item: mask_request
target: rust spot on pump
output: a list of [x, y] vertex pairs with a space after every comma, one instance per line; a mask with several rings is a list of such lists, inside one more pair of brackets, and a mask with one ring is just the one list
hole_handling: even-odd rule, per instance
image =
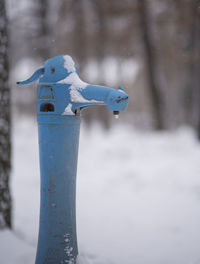
[[126, 98], [121, 98], [115, 101], [118, 103], [122, 101], [124, 101], [128, 99], [128, 97], [124, 97]]

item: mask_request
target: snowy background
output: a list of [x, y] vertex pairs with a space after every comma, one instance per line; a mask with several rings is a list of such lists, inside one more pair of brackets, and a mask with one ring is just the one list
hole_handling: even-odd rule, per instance
[[[87, 0], [20, 0], [1, 0], [6, 3], [8, 21], [4, 23], [6, 12], [0, 7], [0, 24], [2, 31], [0, 42], [0, 52], [9, 58], [9, 70], [6, 63], [0, 65], [0, 79], [1, 87], [0, 94], [3, 119], [9, 106], [7, 81], [4, 74], [8, 74], [11, 91], [12, 139], [12, 172], [10, 185], [13, 202], [13, 230], [0, 230], [0, 264], [33, 264], [35, 259], [38, 232], [40, 183], [37, 132], [37, 124], [34, 116], [36, 105], [36, 85], [17, 87], [16, 82], [27, 78], [50, 57], [60, 54], [68, 54], [72, 56], [78, 67], [81, 79], [89, 83], [105, 85], [115, 88], [122, 84], [130, 97], [129, 108], [120, 116], [120, 120], [115, 120], [111, 112], [102, 107], [84, 111], [81, 131], [77, 183], [77, 220], [79, 251], [79, 264], [200, 264], [200, 161], [200, 142], [195, 138], [200, 137], [200, 118], [199, 103], [200, 99], [199, 78], [199, 35], [200, 1], [196, 0], [147, 0], [108, 0], [97, 1]], [[149, 132], [158, 128], [159, 115], [163, 132]], [[92, 122], [99, 121], [101, 126]], [[9, 45], [4, 41], [9, 38]], [[102, 126], [111, 129], [103, 130]]]
[[[105, 131], [96, 124], [89, 130], [82, 124], [80, 140], [78, 172], [77, 179], [77, 217], [78, 239], [80, 256], [79, 262], [83, 264], [200, 264], [200, 231], [199, 227], [200, 217], [200, 146], [196, 139], [192, 130], [188, 128], [182, 128], [172, 132], [142, 132], [130, 126], [119, 124], [116, 119], [116, 125], [109, 131]], [[39, 210], [39, 168], [37, 134], [37, 123], [33, 118], [22, 118], [14, 119], [13, 136], [13, 166], [11, 184], [14, 207], [14, 230], [0, 232], [0, 264], [30, 264], [34, 263], [37, 242]]]

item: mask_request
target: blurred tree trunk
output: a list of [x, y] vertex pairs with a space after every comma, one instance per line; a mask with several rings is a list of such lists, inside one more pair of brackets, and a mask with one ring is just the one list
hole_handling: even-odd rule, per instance
[[[106, 85], [105, 80], [105, 67], [104, 63], [106, 58], [106, 42], [107, 34], [106, 19], [104, 1], [95, 0], [93, 3], [96, 16], [96, 20], [98, 31], [97, 29], [96, 44], [96, 50], [95, 50], [98, 66], [98, 84], [101, 85]], [[110, 123], [108, 110], [106, 106], [102, 106], [100, 107], [96, 107], [97, 114], [96, 118], [99, 119], [102, 124], [103, 124], [104, 128], [109, 129], [110, 127]]]
[[191, 67], [191, 83], [191, 87], [190, 87], [193, 92], [193, 98], [192, 103], [193, 103], [192, 107], [193, 113], [193, 122], [196, 129], [199, 140], [200, 140], [200, 7], [200, 1], [198, 0], [193, 0], [192, 5], [193, 3], [193, 13], [192, 20], [193, 18], [192, 29], [192, 46]]
[[156, 61], [155, 56], [153, 40], [151, 33], [150, 26], [151, 21], [150, 21], [147, 2], [146, 0], [138, 0], [138, 8], [140, 23], [141, 32], [143, 40], [144, 53], [144, 57], [147, 74], [147, 78], [149, 89], [151, 99], [152, 103], [153, 111], [154, 126], [156, 130], [160, 130], [164, 129], [163, 111], [162, 106], [161, 93], [159, 89], [159, 85], [157, 76], [158, 74], [156, 69], [157, 69]]
[[39, 43], [37, 43], [38, 47], [38, 49], [37, 50], [40, 57], [45, 60], [49, 58], [50, 52], [49, 34], [48, 19], [48, 0], [39, 0], [38, 3], [38, 7], [36, 10], [35, 18], [38, 20], [38, 30], [37, 37], [38, 35], [37, 41], [39, 41]]
[[5, 4], [5, 0], [0, 0], [0, 230], [7, 227], [11, 228], [11, 198], [9, 186], [10, 171], [11, 163], [10, 164], [11, 156], [11, 140], [10, 136], [11, 132], [10, 107], [10, 90], [8, 84], [8, 75], [9, 71], [8, 58], [8, 41], [7, 24], [7, 20]]
[[106, 23], [105, 19], [103, 3], [102, 2], [97, 0], [98, 1], [94, 1], [94, 7], [96, 15], [97, 26], [98, 28], [96, 40], [96, 54], [97, 60], [99, 67], [99, 71], [98, 76], [99, 82], [103, 83], [104, 81], [104, 62], [106, 55]]
[[86, 62], [87, 56], [87, 38], [86, 33], [85, 16], [84, 7], [85, 1], [83, 0], [76, 0], [72, 1], [72, 7], [75, 19], [74, 35], [73, 40], [74, 48], [75, 52], [75, 56], [77, 57], [79, 64], [79, 71], [81, 72], [83, 69]]

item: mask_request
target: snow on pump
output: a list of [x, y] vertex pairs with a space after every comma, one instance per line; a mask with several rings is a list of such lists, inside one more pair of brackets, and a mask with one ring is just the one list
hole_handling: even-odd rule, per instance
[[28, 79], [17, 84], [21, 85], [25, 85], [33, 82], [39, 79], [37, 94], [37, 113], [39, 140], [40, 163], [41, 185], [40, 218], [39, 223], [39, 233], [36, 259], [35, 264], [64, 263], [75, 264], [78, 254], [76, 230], [76, 178], [79, 135], [81, 118], [80, 114], [82, 109], [91, 105], [106, 105], [116, 116], [121, 111], [126, 109], [128, 102], [128, 96], [121, 86], [116, 90], [105, 86], [91, 85], [80, 80], [77, 68], [72, 58], [68, 55], [61, 55], [52, 58], [46, 61], [43, 67], [39, 69]]

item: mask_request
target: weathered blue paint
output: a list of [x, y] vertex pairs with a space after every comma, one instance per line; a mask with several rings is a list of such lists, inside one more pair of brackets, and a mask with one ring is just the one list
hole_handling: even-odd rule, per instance
[[17, 84], [28, 84], [39, 79], [37, 101], [38, 128], [39, 138], [41, 185], [40, 220], [36, 264], [66, 263], [71, 264], [75, 264], [78, 253], [76, 233], [76, 215], [75, 211], [76, 195], [76, 176], [80, 123], [81, 119], [80, 114], [80, 110], [91, 105], [100, 104], [104, 104], [111, 110], [116, 112], [121, 111], [126, 109], [128, 102], [128, 96], [122, 87], [117, 90], [103, 86], [93, 85], [88, 84], [81, 81], [78, 76], [78, 70], [71, 57], [67, 55], [60, 55], [46, 61], [43, 67], [38, 70], [28, 79]]
[[64, 116], [50, 115], [38, 115], [39, 146], [40, 154], [41, 191], [40, 212], [40, 223], [38, 243], [36, 260], [36, 264], [65, 263], [69, 263], [74, 264], [78, 254], [76, 234], [76, 214], [75, 210], [76, 192], [76, 176], [78, 149], [80, 122], [81, 121], [80, 116]]

